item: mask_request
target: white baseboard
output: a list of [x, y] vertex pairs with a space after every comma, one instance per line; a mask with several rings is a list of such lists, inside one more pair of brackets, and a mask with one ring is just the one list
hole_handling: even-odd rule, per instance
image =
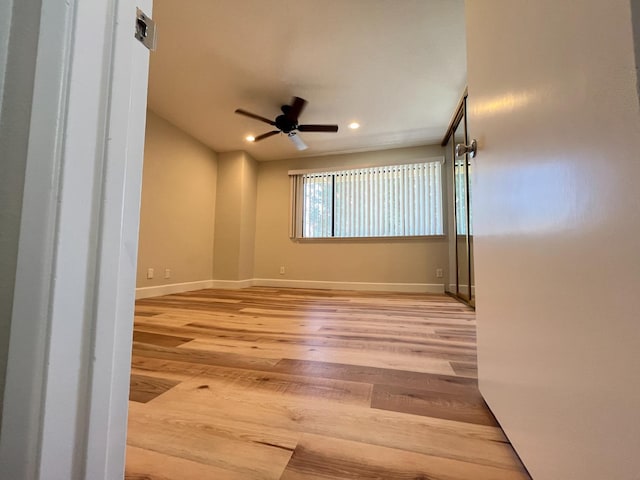
[[231, 289], [240, 289], [254, 286], [292, 288], [321, 289], [365, 291], [377, 291], [442, 294], [445, 290], [444, 284], [400, 283], [349, 282], [319, 281], [284, 279], [273, 278], [269, 279], [227, 280], [210, 280], [172, 284], [148, 287], [141, 287], [136, 289], [136, 299], [141, 299], [210, 288]]
[[202, 280], [204, 281], [187, 282], [156, 286], [136, 288], [136, 299], [141, 299], [165, 295], [209, 288], [212, 288], [212, 280]]
[[444, 284], [401, 283], [350, 282], [318, 281], [283, 279], [266, 279], [253, 279], [253, 286], [279, 287], [292, 288], [324, 289], [345, 290], [372, 291], [406, 292], [411, 293], [431, 293], [440, 294], [444, 293]]
[[238, 289], [247, 288], [255, 285], [255, 279], [247, 279], [243, 280], [211, 280], [209, 288], [232, 289]]

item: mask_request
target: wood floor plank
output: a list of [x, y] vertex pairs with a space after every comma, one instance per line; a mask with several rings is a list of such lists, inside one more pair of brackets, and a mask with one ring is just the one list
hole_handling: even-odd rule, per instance
[[343, 480], [379, 480], [383, 479], [406, 480], [523, 480], [529, 478], [522, 471], [508, 470], [492, 467], [475, 465], [464, 462], [425, 455], [358, 442], [339, 440], [316, 435], [304, 434], [280, 480], [324, 480], [328, 479]]
[[236, 480], [248, 480], [244, 472], [238, 472], [209, 465], [136, 447], [128, 446], [126, 453], [126, 461], [125, 480], [198, 480], [213, 479]]
[[220, 366], [227, 366], [237, 368], [254, 368], [262, 366], [274, 366], [281, 358], [276, 357], [270, 358], [262, 358], [258, 356], [245, 355], [234, 353], [224, 353], [210, 349], [206, 351], [187, 348], [170, 348], [150, 345], [134, 342], [134, 353], [141, 357], [146, 357], [198, 364]]
[[390, 350], [379, 352], [371, 352], [361, 349], [330, 347], [305, 347], [292, 349], [274, 342], [262, 342], [258, 343], [229, 341], [225, 339], [213, 340], [201, 338], [189, 343], [189, 349], [215, 353], [237, 354], [247, 356], [253, 352], [262, 358], [281, 359], [285, 357], [302, 360], [311, 360], [322, 361], [329, 358], [338, 363], [350, 363], [356, 365], [448, 375], [455, 374], [449, 361], [430, 357], [426, 355], [421, 355], [422, 351], [410, 352], [398, 352]]
[[[163, 405], [130, 403], [130, 412], [135, 416], [129, 419], [130, 427], [136, 426], [131, 433], [135, 436], [149, 432], [147, 428], [138, 430], [137, 426], [154, 422], [160, 424], [164, 423], [176, 424], [177, 428], [186, 427], [203, 430], [204, 435], [210, 434], [217, 438], [228, 439], [240, 442], [247, 442], [289, 451], [293, 451], [298, 443], [301, 433], [262, 423], [246, 422], [241, 419], [226, 415], [222, 412], [217, 415], [212, 415], [207, 410], [195, 409], [187, 410], [169, 402]], [[153, 445], [153, 441], [140, 436], [143, 441], [148, 441]]]
[[130, 380], [130, 400], [141, 403], [145, 403], [150, 401], [169, 390], [179, 383], [179, 382], [169, 379], [142, 375], [132, 374]]
[[477, 394], [477, 383], [475, 379], [452, 376], [370, 367], [355, 365], [304, 360], [282, 359], [271, 369], [276, 372], [296, 374], [311, 377], [318, 377], [372, 384], [380, 384], [408, 388], [420, 389], [438, 392], [464, 394], [468, 393]]
[[253, 287], [239, 290], [208, 289], [137, 301], [132, 358], [132, 399], [129, 412], [127, 480], [219, 479], [223, 480], [314, 479], [528, 480], [519, 460], [478, 393], [474, 310], [444, 295]]
[[190, 316], [187, 317], [183, 316], [173, 316], [163, 311], [159, 313], [156, 308], [156, 314], [151, 316], [135, 316], [135, 324], [136, 328], [147, 325], [164, 327], [170, 325], [180, 326], [190, 322]]
[[259, 393], [270, 393], [280, 396], [289, 396], [312, 399], [321, 398], [327, 401], [367, 406], [371, 403], [372, 385], [366, 383], [287, 374], [264, 371], [259, 371], [214, 367], [209, 367], [197, 380], [199, 389], [206, 388], [218, 392], [232, 389], [236, 391], [243, 391], [250, 395], [255, 395]]
[[498, 426], [493, 416], [489, 411], [479, 392], [466, 392], [462, 394], [447, 393], [385, 385], [374, 385], [372, 395], [371, 407], [381, 409], [432, 417], [491, 426]]
[[[179, 457], [190, 461], [215, 467], [215, 470], [229, 470], [248, 479], [278, 479], [289, 460], [296, 440], [287, 439], [285, 444], [280, 444], [280, 439], [262, 435], [255, 437], [243, 435], [242, 430], [231, 430], [219, 426], [214, 419], [200, 415], [191, 415], [189, 411], [153, 408], [149, 403], [150, 408], [140, 409], [139, 405], [131, 403], [128, 434], [128, 445], [162, 454], [171, 457]], [[213, 475], [203, 478], [215, 478]]]
[[154, 312], [146, 312], [140, 309], [136, 309], [134, 314], [135, 316], [150, 317], [154, 316], [159, 314], [160, 313]]
[[187, 337], [180, 337], [148, 332], [138, 330], [134, 330], [133, 335], [133, 341], [136, 342], [145, 343], [162, 346], [173, 347], [181, 345], [194, 339], [193, 338]]
[[168, 360], [149, 357], [139, 356], [134, 352], [132, 359], [131, 372], [134, 374], [171, 379], [172, 380], [183, 381], [204, 373], [209, 365], [203, 364]]

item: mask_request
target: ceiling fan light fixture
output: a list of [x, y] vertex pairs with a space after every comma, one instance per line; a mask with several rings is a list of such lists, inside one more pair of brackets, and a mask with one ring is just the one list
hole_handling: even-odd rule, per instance
[[301, 151], [306, 150], [308, 147], [305, 143], [295, 132], [292, 132], [288, 134], [289, 138], [298, 150]]
[[245, 140], [249, 142], [253, 142], [255, 141], [255, 137], [251, 135], [247, 135], [249, 136], [245, 137]]
[[360, 126], [361, 125], [357, 122], [353, 122], [348, 125], [349, 130], [350, 129], [355, 130], [359, 128]]

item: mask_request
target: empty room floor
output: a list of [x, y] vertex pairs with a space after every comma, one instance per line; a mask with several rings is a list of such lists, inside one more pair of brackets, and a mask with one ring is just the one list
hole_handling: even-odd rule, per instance
[[241, 290], [204, 290], [140, 300], [136, 304], [127, 454], [126, 479], [165, 480], [339, 479], [520, 480], [530, 479], [478, 392], [476, 377], [475, 314], [467, 307], [444, 295], [263, 288], [255, 287]]

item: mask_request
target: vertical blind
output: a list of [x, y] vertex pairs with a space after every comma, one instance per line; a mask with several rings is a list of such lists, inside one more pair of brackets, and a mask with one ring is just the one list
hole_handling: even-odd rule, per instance
[[311, 238], [439, 235], [443, 234], [441, 167], [441, 162], [429, 162], [315, 173], [300, 174], [302, 182], [300, 193], [302, 197], [300, 214], [296, 216], [302, 221], [301, 236]]
[[303, 202], [303, 237], [331, 237], [333, 229], [333, 179], [331, 175], [327, 174], [310, 174], [302, 176], [304, 197]]

